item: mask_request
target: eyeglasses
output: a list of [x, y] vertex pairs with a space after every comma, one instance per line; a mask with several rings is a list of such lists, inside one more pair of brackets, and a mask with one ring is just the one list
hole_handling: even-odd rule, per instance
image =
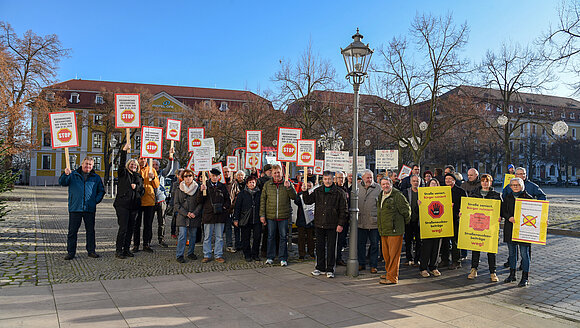
[[188, 175], [184, 175], [184, 178], [192, 177], [194, 176], [190, 174]]

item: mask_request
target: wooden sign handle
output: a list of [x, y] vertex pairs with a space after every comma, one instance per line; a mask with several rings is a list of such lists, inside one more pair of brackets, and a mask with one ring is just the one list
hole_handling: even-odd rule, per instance
[[319, 175], [316, 175], [316, 185], [320, 184], [319, 183]]
[[[207, 178], [206, 176], [206, 172], [202, 172], [202, 184], [205, 185], [206, 185]], [[205, 190], [203, 190], [203, 196], [207, 196], [207, 189]]]
[[154, 159], [150, 158], [148, 160], [149, 171], [150, 173], [154, 173], [153, 171], [152, 164], [153, 160]]
[[68, 147], [64, 149], [65, 153], [66, 168], [70, 170], [71, 169], [70, 160], [69, 149]]
[[291, 162], [284, 162], [286, 163], [285, 168], [285, 181], [288, 181], [289, 179], [289, 163]]
[[[172, 140], [171, 139], [170, 150], [174, 148], [174, 140]], [[170, 155], [169, 157], [172, 161], [173, 159], [173, 155], [170, 151]]]
[[130, 152], [130, 128], [126, 128], [126, 144], [128, 144], [129, 146], [127, 152], [128, 153]]

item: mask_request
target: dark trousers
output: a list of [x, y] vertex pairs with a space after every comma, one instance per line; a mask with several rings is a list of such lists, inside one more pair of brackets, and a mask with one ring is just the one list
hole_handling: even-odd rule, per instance
[[342, 248], [346, 247], [347, 243], [347, 239], [349, 228], [349, 224], [346, 224], [343, 228], [342, 232], [338, 233], [338, 237], [336, 253], [336, 260], [339, 261], [343, 261], [342, 256]]
[[158, 224], [158, 239], [159, 243], [163, 242], [164, 240], [165, 229], [164, 226], [164, 202], [156, 203], [154, 207], [154, 216], [156, 216]]
[[[232, 215], [228, 215], [227, 220], [225, 226], [226, 246], [229, 247], [234, 247], [235, 245], [235, 249], [238, 249], [243, 248], [241, 240], [241, 231], [239, 227], [237, 227], [233, 226], [233, 217]], [[234, 241], [235, 239], [235, 243], [234, 245]]]
[[[412, 221], [405, 226], [405, 235], [404, 237], [405, 243], [406, 261], [414, 261], [416, 264], [420, 258], [421, 248], [421, 244], [419, 224], [417, 221]], [[413, 254], [413, 247], [414, 249], [414, 257]]]
[[338, 234], [335, 229], [329, 229], [315, 228], [316, 242], [316, 269], [323, 272], [334, 272], [335, 268], [337, 237]]
[[314, 257], [314, 227], [298, 227], [298, 252], [300, 257], [304, 257], [306, 254], [306, 247], [308, 247], [308, 254], [312, 257]]
[[139, 210], [137, 209], [132, 210], [121, 207], [115, 207], [119, 227], [116, 240], [116, 252], [120, 254], [129, 251], [135, 222], [139, 214]]
[[241, 243], [243, 251], [245, 258], [254, 258], [259, 257], [260, 243], [261, 240], [262, 224], [261, 222], [257, 222], [253, 224], [247, 224], [246, 226], [240, 227], [241, 233]]
[[442, 238], [433, 238], [431, 239], [423, 239], [421, 245], [420, 268], [421, 271], [429, 269], [431, 271], [437, 269], [437, 264]]
[[95, 212], [69, 212], [69, 221], [67, 239], [67, 251], [69, 255], [75, 256], [76, 252], [78, 233], [80, 226], [82, 221], [84, 221], [86, 233], [86, 249], [88, 253], [94, 253], [96, 248], [95, 237]]
[[[490, 270], [490, 273], [495, 273], [496, 271], [496, 254], [494, 253], [487, 253], [489, 270]], [[472, 251], [472, 262], [471, 267], [477, 269], [480, 259], [480, 252], [478, 251]]]
[[171, 224], [171, 234], [172, 236], [177, 235], [176, 218], [177, 214], [175, 212], [172, 217]]
[[141, 223], [143, 222], [143, 246], [149, 246], [152, 238], [152, 226], [154, 211], [154, 206], [141, 206], [134, 228], [134, 232], [133, 241], [135, 247], [139, 247], [140, 243], [140, 237]]
[[366, 267], [366, 247], [367, 241], [370, 241], [369, 252], [369, 263], [371, 268], [377, 268], [378, 264], [379, 246], [380, 237], [379, 234], [378, 229], [364, 229], [358, 228], [358, 241], [357, 239], [358, 246], [358, 258], [359, 266]]
[[460, 258], [460, 251], [457, 246], [458, 240], [458, 230], [459, 222], [454, 222], [454, 236], [450, 237], [442, 238], [442, 242], [441, 253], [442, 263], [449, 263], [449, 248], [448, 246], [451, 242], [451, 259], [453, 263], [458, 263]]

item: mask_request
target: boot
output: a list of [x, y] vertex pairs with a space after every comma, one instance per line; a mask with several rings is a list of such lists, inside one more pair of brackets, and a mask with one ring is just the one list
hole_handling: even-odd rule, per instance
[[516, 275], [516, 270], [514, 269], [510, 269], [510, 273], [508, 277], [503, 281], [506, 283], [515, 282], [517, 280]]
[[518, 285], [518, 287], [525, 287], [529, 285], [528, 278], [528, 272], [523, 271], [522, 273], [522, 277]]

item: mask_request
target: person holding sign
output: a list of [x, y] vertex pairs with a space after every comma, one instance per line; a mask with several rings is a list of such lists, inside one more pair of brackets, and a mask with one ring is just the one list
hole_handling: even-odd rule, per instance
[[96, 205], [101, 202], [105, 194], [105, 190], [100, 176], [93, 170], [94, 160], [92, 157], [84, 157], [81, 166], [77, 169], [72, 171], [67, 167], [59, 179], [60, 186], [68, 186], [68, 200], [69, 220], [67, 238], [67, 254], [64, 259], [69, 260], [74, 259], [76, 252], [78, 231], [83, 220], [85, 224], [86, 236], [86, 247], [89, 257], [96, 258], [101, 257], [96, 253], [95, 234], [95, 219]]
[[141, 199], [141, 208], [134, 228], [132, 253], [139, 252], [139, 248], [141, 239], [141, 225], [143, 222], [143, 250], [146, 252], [153, 253], [153, 250], [150, 246], [152, 238], [152, 224], [154, 216], [154, 211], [156, 200], [155, 191], [160, 185], [158, 176], [154, 169], [150, 168], [147, 162], [147, 158], [140, 157], [138, 161], [140, 166], [140, 172], [143, 179], [145, 192]]
[[[481, 186], [470, 193], [468, 197], [478, 198], [502, 200], [501, 194], [495, 191], [492, 186], [493, 182], [492, 176], [488, 174], [482, 174], [480, 180]], [[499, 280], [496, 273], [496, 254], [488, 252], [487, 255], [488, 259], [488, 263], [490, 274], [490, 280], [493, 282], [498, 282]], [[467, 279], [475, 279], [477, 276], [477, 271], [480, 258], [480, 251], [472, 251], [471, 271]], [[497, 219], [501, 221], [501, 217]]]
[[328, 278], [334, 278], [337, 238], [337, 234], [341, 232], [347, 223], [348, 212], [346, 196], [345, 192], [333, 182], [333, 174], [329, 171], [325, 171], [323, 175], [323, 186], [316, 188], [312, 193], [308, 192], [307, 183], [302, 183], [302, 199], [305, 205], [310, 205], [315, 204], [314, 215], [314, 221], [316, 240], [316, 257], [317, 263], [312, 275], [317, 276], [325, 272]]
[[507, 283], [516, 281], [516, 268], [518, 256], [518, 248], [522, 258], [522, 266], [523, 270], [521, 280], [518, 285], [520, 287], [524, 287], [528, 285], [528, 275], [530, 267], [530, 257], [529, 253], [530, 243], [518, 242], [512, 241], [512, 235], [514, 219], [515, 203], [516, 198], [533, 199], [525, 190], [525, 186], [524, 181], [520, 178], [517, 177], [510, 180], [510, 186], [512, 192], [506, 196], [502, 205], [501, 215], [504, 219], [504, 240], [508, 246], [509, 255], [510, 275], [503, 281]]
[[[441, 275], [440, 271], [437, 269], [439, 254], [441, 246], [442, 238], [427, 238], [426, 239], [424, 235], [421, 241], [420, 268], [421, 275], [426, 278], [431, 274], [436, 277], [442, 276]], [[426, 187], [440, 187], [439, 181], [436, 179], [431, 179]], [[419, 206], [422, 202], [418, 200], [417, 202]], [[429, 271], [428, 273], [427, 268]]]
[[[459, 213], [461, 206], [461, 197], [467, 197], [467, 193], [456, 185], [456, 179], [455, 175], [451, 173], [447, 173], [445, 176], [445, 184], [451, 187], [451, 191], [453, 212], [454, 237], [444, 237], [441, 252], [442, 264], [443, 266], [448, 265], [451, 270], [461, 268], [460, 255], [460, 251], [457, 246], [458, 239], [459, 219]], [[451, 258], [452, 262], [449, 264], [449, 243], [451, 243]]]

